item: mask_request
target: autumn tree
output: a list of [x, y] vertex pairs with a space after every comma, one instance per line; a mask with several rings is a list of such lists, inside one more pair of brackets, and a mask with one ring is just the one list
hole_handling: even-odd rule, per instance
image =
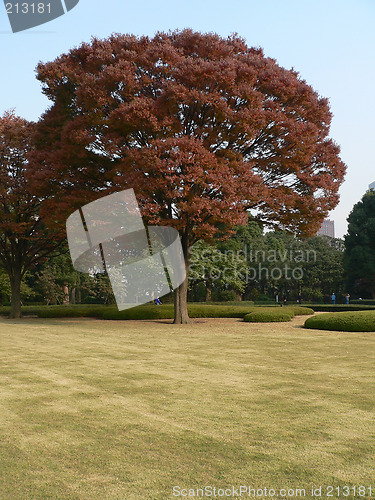
[[[94, 39], [45, 64], [40, 63], [36, 72], [45, 94], [53, 103], [39, 124], [39, 143], [41, 167], [36, 181], [54, 189], [59, 200], [72, 212], [76, 204], [124, 188], [134, 188], [145, 220], [150, 224], [171, 226], [179, 230], [188, 270], [190, 246], [199, 239], [210, 240], [228, 235], [234, 226], [247, 222], [247, 211], [252, 210], [256, 218], [273, 227], [281, 227], [300, 234], [314, 234], [329, 210], [338, 204], [338, 189], [343, 180], [345, 167], [339, 157], [339, 147], [328, 137], [331, 118], [328, 101], [320, 97], [295, 71], [281, 68], [275, 60], [265, 57], [261, 49], [248, 47], [243, 39], [233, 36], [225, 39], [215, 34], [203, 34], [187, 30], [157, 34], [153, 38], [114, 34], [106, 40]], [[175, 293], [175, 323], [187, 322], [187, 279]]]
[[9, 277], [11, 292], [11, 318], [17, 318], [21, 317], [21, 285], [26, 272], [58, 246], [59, 238], [47, 229], [39, 216], [42, 200], [31, 193], [30, 188], [31, 168], [28, 160], [33, 142], [33, 133], [35, 125], [15, 115], [11, 112], [7, 112], [0, 119], [0, 263]]
[[353, 292], [363, 294], [375, 299], [375, 191], [370, 189], [353, 208], [348, 218], [348, 232], [345, 238], [345, 257], [344, 261], [346, 274], [348, 279], [348, 285]]

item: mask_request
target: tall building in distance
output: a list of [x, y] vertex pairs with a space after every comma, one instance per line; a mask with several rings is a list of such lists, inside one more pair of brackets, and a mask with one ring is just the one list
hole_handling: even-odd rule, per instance
[[325, 220], [324, 220], [320, 228], [317, 233], [317, 236], [327, 236], [333, 238], [335, 238], [335, 234], [334, 221], [327, 219]]
[[374, 191], [375, 189], [375, 182], [372, 182], [369, 186], [369, 190], [373, 189]]

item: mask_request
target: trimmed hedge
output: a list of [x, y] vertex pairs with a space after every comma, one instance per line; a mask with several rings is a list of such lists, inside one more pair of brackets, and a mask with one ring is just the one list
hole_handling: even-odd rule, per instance
[[[102, 318], [108, 320], [117, 320], [172, 319], [174, 315], [174, 306], [169, 304], [157, 306], [150, 304], [144, 305], [122, 311], [118, 311], [117, 309], [108, 310], [103, 313]], [[190, 318], [243, 318], [245, 314], [255, 308], [253, 307], [240, 306], [208, 305], [188, 304], [188, 310]]]
[[[174, 308], [173, 304], [165, 304], [157, 306], [153, 304], [145, 304], [133, 308], [122, 311], [118, 311], [117, 306], [89, 305], [71, 305], [49, 306], [26, 306], [22, 307], [22, 314], [25, 316], [37, 316], [41, 318], [70, 318], [87, 317], [110, 320], [136, 320], [159, 319], [172, 319], [174, 314]], [[262, 310], [271, 311], [287, 311], [292, 316], [306, 314], [313, 314], [312, 310], [304, 307], [296, 306], [279, 307], [275, 306], [268, 306], [260, 307], [237, 303], [239, 305], [217, 305], [201, 303], [188, 303], [189, 317], [194, 318], [242, 318], [247, 314], [254, 311], [258, 312]], [[1, 307], [0, 314], [9, 315], [10, 307]]]
[[[101, 318], [104, 311], [106, 311], [110, 309], [117, 310], [116, 306], [94, 305], [74, 305], [34, 306], [22, 306], [22, 316], [37, 316], [43, 318], [48, 318], [77, 317], [86, 317]], [[4, 306], [0, 308], [0, 315], [9, 316], [10, 312], [10, 306]]]
[[371, 310], [375, 310], [375, 306], [371, 305], [361, 304], [351, 304], [347, 305], [343, 304], [335, 304], [337, 305], [329, 304], [309, 304], [309, 308], [313, 309], [316, 312], [341, 312], [358, 311]]
[[274, 322], [286, 322], [290, 321], [295, 316], [292, 310], [287, 311], [286, 308], [282, 308], [272, 309], [268, 309], [263, 309], [258, 311], [254, 311], [245, 315], [243, 320], [246, 322], [259, 322], [263, 323]]
[[109, 320], [138, 320], [161, 319], [168, 319], [173, 318], [173, 305], [147, 305], [138, 306], [133, 308], [120, 311], [116, 308], [112, 308], [104, 311], [102, 315], [102, 319]]
[[[38, 314], [42, 307], [49, 307], [47, 306], [22, 306], [22, 314], [26, 316], [30, 316], [30, 315], [34, 316], [38, 315]], [[11, 308], [10, 306], [1, 306], [0, 309], [0, 316], [9, 316]]]
[[[115, 311], [116, 310], [115, 306], [91, 305], [74, 305], [70, 306], [66, 305], [66, 306], [48, 306], [40, 308], [37, 312], [38, 317], [43, 318], [68, 318], [87, 317], [102, 319], [104, 312], [105, 312], [111, 309]], [[24, 315], [24, 311], [22, 308], [22, 312]]]
[[[282, 310], [286, 311], [289, 316], [315, 314], [311, 309], [298, 306], [294, 306], [282, 308], [278, 307], [267, 307], [263, 308], [255, 306], [249, 307], [237, 305], [238, 306], [222, 305], [188, 304], [188, 311], [190, 318], [244, 318], [245, 315], [252, 312], [258, 312], [262, 310], [279, 312]], [[112, 309], [104, 312], [102, 318], [108, 320], [167, 319], [172, 319], [174, 312], [173, 305], [167, 305], [158, 306], [150, 305], [145, 305], [122, 311]]]
[[189, 305], [211, 305], [230, 306], [254, 306], [255, 302], [250, 300], [242, 301], [237, 300], [235, 301], [223, 301], [195, 302], [189, 302]]
[[375, 332], [375, 311], [358, 311], [354, 312], [339, 312], [331, 314], [322, 314], [307, 319], [304, 326], [309, 329], [315, 329], [333, 331], [360, 332]]
[[309, 308], [301, 306], [286, 306], [284, 307], [271, 307], [257, 308], [252, 311], [244, 316], [244, 321], [249, 322], [286, 322], [290, 321], [294, 316], [307, 315], [313, 315], [314, 311]]
[[312, 315], [314, 314], [314, 310], [312, 308], [301, 306], [286, 306], [285, 309], [289, 309], [293, 310], [295, 316]]

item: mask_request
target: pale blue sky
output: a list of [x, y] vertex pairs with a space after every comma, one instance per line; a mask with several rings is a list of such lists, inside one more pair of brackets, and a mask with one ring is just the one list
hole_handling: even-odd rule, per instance
[[373, 123], [375, 112], [374, 84], [375, 80], [375, 1], [370, 0], [233, 0], [229, 2], [221, 0], [194, 0], [180, 5], [169, 0], [150, 1], [102, 0], [80, 0], [78, 6], [61, 18], [29, 31], [12, 34], [4, 8], [0, 4], [1, 81], [0, 113], [15, 107], [16, 113], [30, 120], [36, 120], [49, 104], [42, 94], [34, 72], [38, 61], [48, 61], [93, 36], [105, 37], [115, 32], [153, 35], [157, 31], [189, 27], [203, 32], [214, 31], [225, 37], [234, 31], [246, 39], [249, 46], [261, 46], [266, 54], [288, 69], [292, 67], [323, 96], [329, 98], [334, 117], [330, 134], [341, 146], [343, 160], [349, 165], [346, 180], [340, 191], [341, 203], [329, 216], [335, 220], [337, 237], [346, 233], [346, 218], [353, 205], [360, 199], [371, 181], [375, 181], [375, 158], [373, 152]]

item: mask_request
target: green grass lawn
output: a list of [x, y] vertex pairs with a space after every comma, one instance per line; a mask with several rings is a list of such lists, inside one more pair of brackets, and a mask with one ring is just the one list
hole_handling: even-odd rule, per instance
[[[87, 319], [26, 319], [19, 321], [0, 319], [0, 499], [173, 499], [173, 486], [188, 488], [250, 485], [256, 488], [306, 488], [306, 498], [311, 498], [311, 486], [372, 485], [374, 493], [375, 445], [375, 335], [371, 333], [341, 333], [302, 329], [305, 317], [296, 317], [291, 323], [271, 324], [254, 324], [235, 319], [199, 319], [190, 325], [174, 326], [169, 320], [112, 322]], [[339, 498], [371, 498], [368, 493], [362, 497], [351, 495]]]

